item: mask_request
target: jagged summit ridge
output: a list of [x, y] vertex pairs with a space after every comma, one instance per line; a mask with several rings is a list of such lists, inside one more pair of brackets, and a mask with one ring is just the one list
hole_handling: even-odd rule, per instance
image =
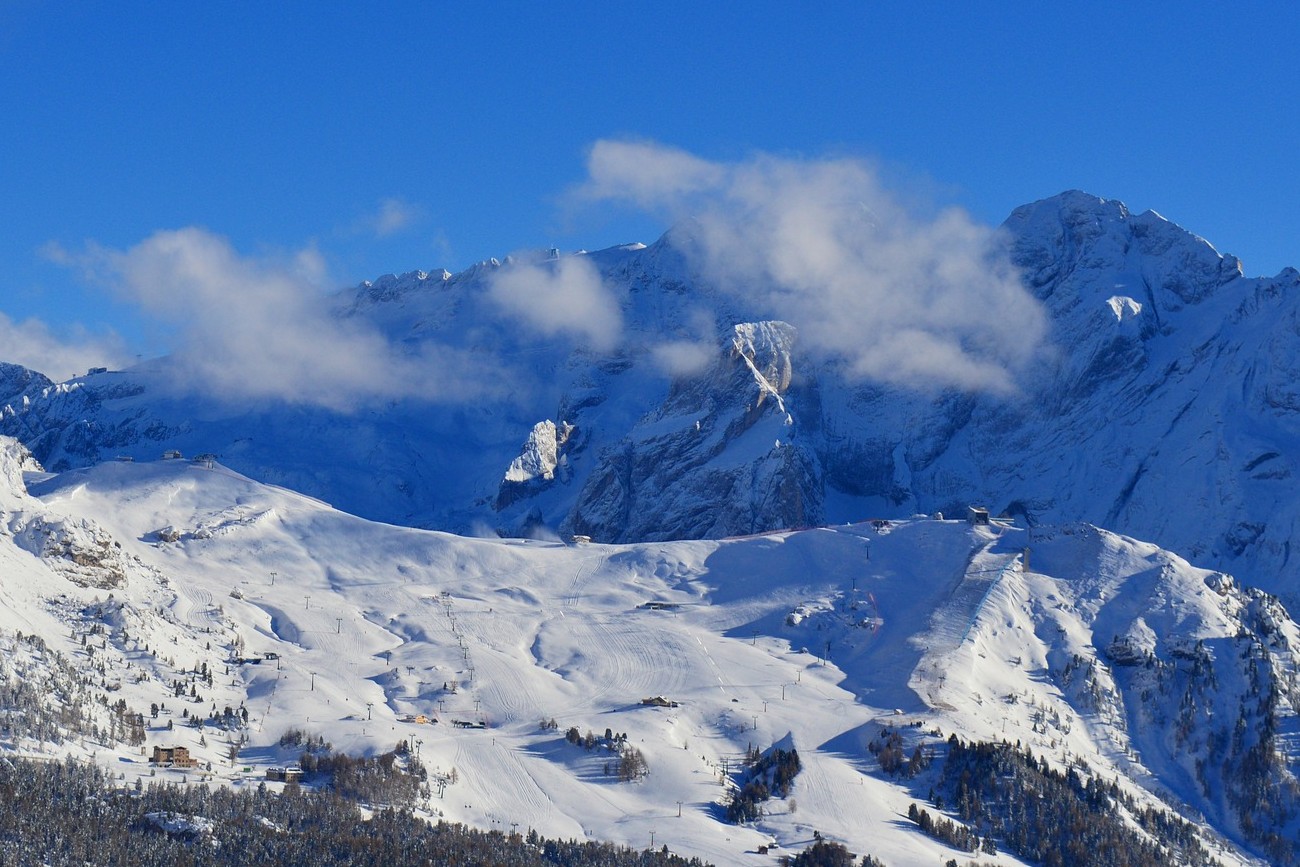
[[419, 270], [404, 273], [400, 275], [392, 274], [384, 275], [372, 281], [365, 281], [356, 288], [355, 295], [354, 308], [364, 303], [372, 304], [392, 302], [409, 293], [423, 291], [450, 280], [453, 275], [444, 269], [433, 272], [427, 272]]
[[1115, 273], [1116, 266], [1123, 266], [1118, 275], [1148, 297], [1140, 298], [1155, 306], [1194, 304], [1242, 275], [1242, 265], [1236, 257], [1220, 255], [1206, 240], [1195, 236], [1151, 210], [1133, 216], [1121, 202], [1102, 199], [1076, 190], [1015, 209], [1003, 225], [1012, 237], [1012, 261], [1022, 269], [1028, 286], [1059, 288], [1065, 277], [1078, 270]]

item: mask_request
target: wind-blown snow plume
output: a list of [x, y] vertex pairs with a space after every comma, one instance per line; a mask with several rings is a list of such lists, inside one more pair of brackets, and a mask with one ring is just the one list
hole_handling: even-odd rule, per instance
[[622, 313], [611, 291], [604, 284], [596, 268], [583, 256], [566, 256], [561, 258], [537, 262], [512, 259], [492, 275], [489, 286], [489, 297], [505, 312], [545, 336], [567, 336], [575, 338], [596, 350], [605, 351], [615, 346], [622, 330]]
[[231, 399], [276, 399], [346, 410], [360, 403], [406, 397], [458, 401], [490, 390], [491, 368], [459, 351], [425, 344], [413, 353], [389, 342], [382, 334], [360, 322], [334, 317], [320, 287], [325, 269], [320, 256], [310, 248], [280, 259], [242, 257], [226, 240], [198, 228], [158, 232], [126, 251], [91, 248], [82, 263], [153, 317], [176, 324], [181, 342], [175, 353], [174, 387]]
[[734, 164], [715, 163], [657, 143], [601, 140], [592, 147], [588, 163], [589, 178], [578, 192], [583, 199], [624, 201], [680, 221], [689, 219], [687, 252], [707, 276], [723, 288], [758, 302], [769, 316], [796, 324], [804, 347], [841, 359], [859, 376], [912, 387], [952, 387], [998, 391], [1014, 390], [1016, 376], [1044, 347], [1047, 320], [1035, 299], [1024, 289], [1006, 257], [996, 230], [979, 224], [959, 209], [948, 209], [927, 220], [915, 216], [883, 188], [875, 173], [863, 161], [847, 159], [808, 161], [761, 155]]

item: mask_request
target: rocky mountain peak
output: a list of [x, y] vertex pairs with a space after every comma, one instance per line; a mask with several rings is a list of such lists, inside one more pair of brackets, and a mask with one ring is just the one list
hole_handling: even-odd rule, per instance
[[6, 362], [0, 362], [0, 394], [7, 398], [34, 389], [38, 390], [52, 386], [53, 382], [43, 374], [20, 365]]
[[1041, 298], [1049, 299], [1060, 283], [1069, 278], [1076, 284], [1091, 276], [1105, 280], [1106, 275], [1117, 275], [1129, 283], [1130, 294], [1165, 308], [1197, 303], [1242, 275], [1241, 263], [1234, 257], [1221, 255], [1206, 241], [1150, 210], [1133, 216], [1122, 203], [1074, 190], [1015, 209], [1002, 226], [1011, 234], [1012, 262], [1024, 271], [1026, 282]]

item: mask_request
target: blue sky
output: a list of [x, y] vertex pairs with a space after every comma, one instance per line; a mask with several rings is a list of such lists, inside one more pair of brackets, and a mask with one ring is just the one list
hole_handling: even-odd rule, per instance
[[1272, 3], [1231, 8], [1212, 3], [936, 4], [919, 10], [897, 3], [608, 4], [70, 3], [0, 0], [0, 309], [11, 325], [6, 340], [110, 346], [115, 359], [170, 350], [180, 321], [84, 272], [84, 250], [128, 250], [161, 230], [201, 227], [245, 256], [289, 257], [310, 249], [321, 286], [344, 286], [391, 271], [450, 268], [527, 247], [595, 248], [632, 240], [651, 241], [666, 227], [664, 215], [610, 202], [576, 203], [569, 192], [587, 178], [587, 154], [600, 139], [650, 140], [723, 164], [766, 152], [797, 161], [851, 156], [876, 164], [884, 182], [917, 207], [957, 205], [993, 225], [1018, 205], [1074, 187], [1157, 211], [1243, 259], [1248, 274], [1271, 274], [1300, 260], [1300, 173], [1293, 168], [1300, 84], [1293, 60], [1300, 13]]

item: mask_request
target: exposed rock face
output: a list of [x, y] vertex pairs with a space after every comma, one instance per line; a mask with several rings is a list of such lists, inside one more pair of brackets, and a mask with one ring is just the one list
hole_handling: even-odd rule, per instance
[[822, 520], [820, 471], [814, 454], [802, 445], [784, 399], [793, 379], [794, 329], [784, 322], [738, 323], [722, 356], [702, 375], [677, 381], [662, 407], [646, 416], [614, 447], [607, 449], [587, 481], [565, 526], [570, 531], [604, 540], [720, 537], [815, 524]]
[[127, 578], [129, 557], [121, 552], [121, 545], [97, 523], [87, 518], [53, 518], [37, 514], [22, 513], [10, 517], [10, 526], [16, 544], [43, 559], [57, 572], [79, 586], [109, 589], [117, 587]]
[[[839, 363], [800, 350], [794, 328], [747, 308], [747, 297], [719, 290], [693, 266], [691, 226], [677, 227], [658, 242], [585, 254], [621, 304], [625, 341], [611, 350], [574, 352], [560, 342], [530, 342], [500, 322], [485, 289], [503, 264], [488, 261], [459, 274], [414, 272], [364, 285], [338, 303], [340, 316], [367, 317], [397, 340], [493, 345], [527, 359], [531, 379], [473, 405], [433, 407], [406, 400], [351, 415], [296, 406], [232, 406], [169, 394], [159, 386], [167, 364], [56, 383], [20, 368], [0, 367], [0, 431], [20, 438], [52, 470], [128, 454], [153, 459], [165, 448], [217, 453], [235, 469], [327, 499], [341, 508], [384, 521], [462, 530], [480, 521], [516, 533], [536, 522], [609, 541], [720, 536], [824, 522], [939, 511], [960, 514], [971, 501], [1043, 522], [1087, 520], [1143, 538], [1287, 595], [1300, 587], [1291, 545], [1300, 528], [1300, 500], [1292, 483], [1300, 450], [1300, 275], [1290, 268], [1274, 278], [1244, 278], [1238, 261], [1152, 212], [1131, 215], [1122, 204], [1071, 191], [1018, 209], [1005, 222], [1007, 253], [1050, 320], [1052, 351], [1012, 394], [909, 391], [862, 380]], [[710, 364], [670, 377], [654, 353], [665, 334], [699, 342], [702, 316], [723, 347]]]
[[0, 362], [0, 394], [6, 398], [15, 397], [21, 398], [24, 393], [35, 389], [47, 387], [54, 384], [44, 375], [16, 364]]
[[27, 491], [23, 476], [24, 472], [43, 470], [24, 445], [10, 437], [0, 437], [0, 510], [11, 510], [24, 508]]
[[533, 493], [558, 477], [561, 482], [567, 481], [569, 474], [566, 456], [562, 450], [576, 429], [567, 422], [556, 423], [548, 419], [537, 423], [533, 428], [523, 446], [520, 455], [513, 460], [502, 481], [498, 491], [495, 507], [498, 511], [505, 509], [512, 503]]

